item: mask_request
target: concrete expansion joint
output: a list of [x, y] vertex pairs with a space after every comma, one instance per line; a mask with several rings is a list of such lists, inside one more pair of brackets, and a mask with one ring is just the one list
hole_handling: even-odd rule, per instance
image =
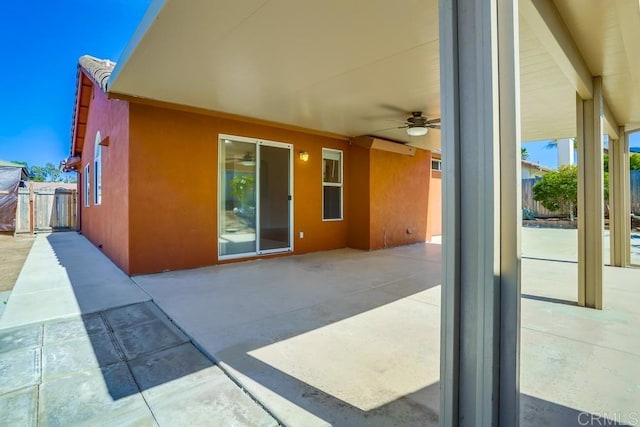
[[[141, 398], [142, 398], [156, 424], [156, 425], [160, 426], [161, 425], [148, 400], [145, 396], [144, 393], [140, 393]], [[138, 390], [143, 390], [144, 388], [136, 378], [128, 363], [125, 363], [125, 365]]]
[[190, 334], [171, 318], [169, 314], [152, 298], [150, 302], [171, 321], [172, 324], [185, 335], [196, 348], [199, 351], [221, 370], [227, 378], [228, 378], [244, 393], [255, 403], [274, 419], [280, 426], [285, 426], [282, 420], [277, 417], [276, 414], [267, 407], [256, 397], [230, 372], [223, 366], [217, 358], [213, 355]]
[[[552, 337], [570, 341], [591, 346], [609, 351], [612, 351], [627, 355], [634, 356], [640, 356], [640, 352], [636, 353], [618, 349], [610, 346], [606, 346], [595, 343], [590, 341], [577, 339], [560, 334], [555, 334], [550, 332], [544, 331], [539, 330], [531, 327], [521, 326], [521, 329], [540, 334]], [[593, 310], [599, 313], [602, 312], [599, 310]], [[579, 307], [579, 309], [584, 310], [584, 307]]]
[[278, 418], [276, 414], [272, 411], [265, 405], [246, 388], [244, 386], [236, 377], [223, 366], [219, 362], [216, 358], [210, 356], [209, 353], [203, 350], [201, 345], [194, 341], [192, 342], [196, 347], [210, 358], [216, 366], [218, 366], [223, 373], [243, 392], [255, 403], [260, 407], [267, 413], [277, 422], [279, 426], [287, 426], [282, 420]]

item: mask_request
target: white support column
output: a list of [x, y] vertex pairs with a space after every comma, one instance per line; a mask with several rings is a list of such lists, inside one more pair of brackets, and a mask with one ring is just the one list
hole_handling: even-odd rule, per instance
[[623, 192], [625, 199], [624, 210], [627, 214], [625, 225], [625, 239], [626, 243], [624, 264], [628, 266], [631, 265], [631, 224], [629, 216], [631, 209], [631, 200], [630, 177], [630, 149], [629, 140], [630, 132], [625, 132], [624, 128], [620, 126], [620, 135], [624, 143], [623, 148], [625, 155], [625, 166], [626, 174], [623, 180]]
[[603, 174], [603, 108], [602, 79], [598, 77], [593, 77], [593, 99], [584, 100], [577, 95], [578, 175], [578, 305], [602, 310], [603, 250], [604, 213]]
[[441, 396], [440, 425], [518, 426], [519, 420], [520, 252], [520, 136], [518, 50], [518, 13], [516, 0], [439, 0], [443, 166], [443, 215], [444, 221], [441, 356]]
[[567, 165], [574, 165], [574, 143], [572, 139], [567, 138], [557, 140], [558, 160], [558, 166]]
[[628, 140], [625, 136], [624, 129], [619, 127], [618, 133], [620, 139], [611, 141], [609, 145], [609, 212], [611, 265], [620, 267], [624, 267], [628, 265], [630, 261], [630, 221], [629, 217], [630, 207], [629, 180], [629, 153]]

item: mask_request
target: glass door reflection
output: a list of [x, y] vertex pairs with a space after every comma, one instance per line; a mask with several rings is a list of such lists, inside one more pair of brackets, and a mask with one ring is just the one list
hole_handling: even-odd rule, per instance
[[223, 162], [221, 169], [220, 205], [219, 256], [226, 256], [253, 253], [257, 252], [256, 239], [256, 193], [257, 189], [256, 174], [256, 159], [257, 151], [255, 143], [223, 139], [220, 144], [220, 157]]

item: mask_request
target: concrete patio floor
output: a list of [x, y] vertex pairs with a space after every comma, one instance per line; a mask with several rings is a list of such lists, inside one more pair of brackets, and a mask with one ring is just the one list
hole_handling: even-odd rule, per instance
[[[576, 229], [562, 229], [544, 228], [524, 227], [522, 246], [523, 255], [527, 257], [552, 260], [561, 260], [577, 262], [577, 244], [578, 234]], [[640, 232], [631, 232], [630, 262], [640, 268]], [[603, 260], [605, 264], [610, 264], [610, 231], [606, 229], [603, 233]]]
[[135, 281], [210, 355], [284, 424], [294, 426], [335, 425], [340, 426], [414, 426], [437, 425], [439, 400], [439, 313], [440, 245], [415, 245], [386, 251], [366, 252], [349, 249], [185, 271], [134, 277]]
[[[324, 425], [350, 426], [437, 425], [439, 400], [440, 290], [440, 245], [421, 244], [372, 252], [342, 250], [151, 275], [128, 278], [116, 274], [112, 296], [115, 305], [120, 292], [129, 294], [132, 308], [151, 297], [174, 324], [206, 354], [284, 424], [293, 426]], [[541, 260], [539, 255], [561, 254], [571, 248], [571, 234], [556, 233], [554, 241], [546, 230], [524, 229], [523, 238], [523, 262], [522, 337], [521, 357], [522, 425], [602, 425], [600, 416], [633, 426], [640, 417], [640, 270], [605, 267], [605, 310], [599, 311], [575, 307], [577, 265], [571, 262]], [[89, 278], [99, 276], [109, 262], [81, 236], [74, 233], [59, 234], [60, 244], [49, 253], [42, 248], [34, 252], [49, 270], [57, 268], [52, 256], [67, 260], [60, 264], [71, 272], [74, 259], [83, 273], [69, 274], [69, 284], [80, 291], [74, 305], [66, 301], [66, 315], [98, 311], [120, 351], [123, 345], [107, 314], [114, 308], [87, 301]], [[46, 336], [51, 309], [45, 307], [41, 315], [23, 313], [38, 307], [25, 298], [12, 298], [0, 323], [0, 328], [39, 321]], [[141, 389], [141, 395], [173, 392], [175, 400], [188, 395], [180, 383], [161, 379]], [[119, 360], [136, 374], [131, 364], [136, 354], [125, 355]], [[20, 294], [40, 298], [37, 288], [29, 293], [26, 285]], [[76, 258], [60, 255], [79, 245]], [[45, 287], [46, 273], [31, 281]], [[189, 409], [179, 421], [199, 423], [197, 419], [189, 420]], [[166, 359], [158, 349], [157, 364]], [[46, 340], [39, 351], [45, 355]]]
[[[440, 291], [440, 245], [424, 244], [372, 252], [344, 250], [192, 270], [134, 277], [135, 281], [229, 373], [286, 425], [437, 425], [439, 399]], [[572, 233], [560, 233], [550, 243], [548, 230], [527, 229], [523, 231], [523, 248], [533, 254], [534, 259], [523, 258], [522, 342], [521, 371], [522, 425], [584, 425], [585, 417], [596, 420], [605, 412], [612, 420], [631, 423], [640, 413], [640, 308], [640, 270], [605, 268], [605, 311], [577, 308], [577, 267], [575, 263], [537, 260], [537, 254], [562, 255], [571, 247]]]

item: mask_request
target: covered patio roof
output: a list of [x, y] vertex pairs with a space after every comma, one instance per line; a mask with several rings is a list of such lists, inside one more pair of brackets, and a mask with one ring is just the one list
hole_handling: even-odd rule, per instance
[[[110, 96], [144, 103], [179, 106], [236, 115], [350, 137], [368, 134], [442, 152], [447, 165], [443, 173], [444, 237], [441, 332], [441, 425], [458, 425], [461, 420], [477, 420], [477, 425], [518, 425], [521, 269], [519, 167], [519, 141], [576, 137], [578, 144], [578, 305], [602, 310], [603, 256], [602, 134], [610, 134], [612, 142], [612, 264], [628, 265], [629, 234], [624, 173], [628, 170], [628, 132], [640, 128], [640, 79], [635, 71], [640, 63], [640, 53], [633, 45], [640, 37], [640, 3], [629, 0], [462, 0], [340, 1], [250, 0], [237, 4], [217, 0], [188, 2], [160, 0], [154, 2], [113, 73], [107, 87]], [[442, 118], [443, 145], [439, 131], [430, 131], [425, 137], [410, 139], [399, 126], [411, 111], [420, 111], [430, 118]]]
[[[439, 149], [440, 131], [432, 131], [425, 137], [408, 137], [403, 129], [392, 129], [412, 111], [421, 111], [430, 118], [440, 117], [438, 2], [434, 0], [405, 0], [393, 2], [372, 2], [364, 0], [299, 2], [294, 0], [262, 0], [231, 2], [217, 0], [190, 2], [155, 0], [113, 72], [108, 89], [112, 97], [134, 97], [228, 113], [347, 136], [370, 134], [424, 148]], [[606, 108], [605, 132], [616, 134], [620, 125], [630, 129], [640, 127], [640, 75], [631, 71], [640, 69], [640, 51], [634, 48], [635, 41], [640, 39], [640, 7], [638, 2], [623, 0], [520, 0], [520, 75], [523, 141], [576, 136], [576, 91], [586, 100], [591, 96], [591, 76], [602, 76]]]

